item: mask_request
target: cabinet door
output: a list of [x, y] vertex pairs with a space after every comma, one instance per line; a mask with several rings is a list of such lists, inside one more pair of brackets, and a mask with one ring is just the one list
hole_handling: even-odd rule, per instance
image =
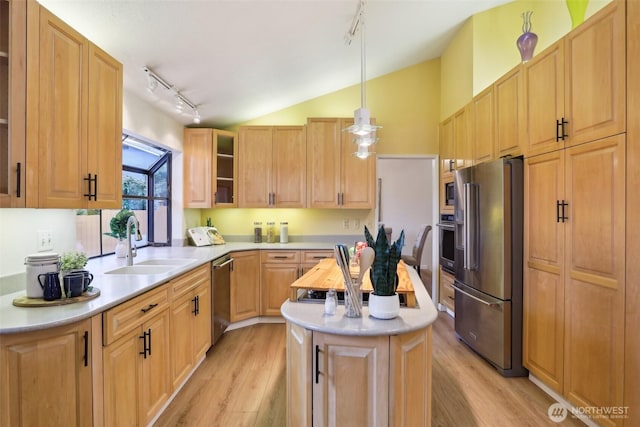
[[103, 349], [104, 389], [104, 426], [138, 426], [140, 418], [140, 402], [141, 384], [140, 367], [144, 346], [142, 338], [142, 330], [138, 328], [128, 333]]
[[307, 126], [307, 186], [308, 208], [335, 208], [339, 206], [339, 194], [341, 190], [340, 182], [341, 130], [337, 119], [325, 118], [309, 118]]
[[140, 398], [140, 426], [147, 425], [160, 410], [171, 394], [172, 388], [170, 358], [170, 349], [169, 310], [165, 309], [142, 326], [142, 331], [148, 332], [148, 350], [146, 359], [142, 356], [141, 370], [140, 374], [142, 388]]
[[26, 67], [26, 29], [27, 25], [26, 14], [27, 3], [23, 1], [13, 0], [8, 2], [4, 1], [0, 2], [0, 65], [0, 208], [13, 207], [25, 207], [25, 157]]
[[522, 154], [521, 145], [526, 137], [524, 87], [524, 81], [522, 69], [522, 65], [519, 65], [495, 82], [494, 87], [495, 117], [495, 141], [494, 145], [495, 157], [516, 156]]
[[568, 149], [566, 155], [566, 187], [568, 203], [568, 213], [566, 242], [565, 305], [565, 382], [564, 393], [573, 404], [580, 406], [614, 407], [623, 405], [622, 394], [623, 388], [625, 281], [624, 269], [625, 245], [625, 135], [619, 135]]
[[279, 126], [273, 128], [273, 188], [274, 198], [272, 202], [275, 206], [285, 208], [306, 208], [306, 128], [302, 126]]
[[625, 2], [613, 2], [565, 37], [565, 105], [569, 138], [566, 145], [571, 146], [624, 132], [626, 128], [626, 101]]
[[171, 351], [172, 355], [171, 360], [171, 376], [173, 389], [178, 387], [190, 373], [194, 365], [194, 341], [195, 327], [194, 323], [196, 303], [195, 295], [192, 291], [174, 300], [171, 305]]
[[187, 129], [184, 130], [184, 142], [183, 146], [184, 152], [184, 167], [184, 204], [186, 208], [207, 208], [211, 207], [211, 201], [212, 191], [211, 187], [212, 165], [212, 129]]
[[[87, 106], [88, 42], [83, 36], [45, 9], [40, 6], [39, 53], [39, 64], [35, 64], [37, 96], [37, 120], [32, 120], [28, 110], [28, 143], [36, 146], [27, 149], [27, 203], [28, 207], [53, 208], [76, 208], [87, 205], [87, 161]], [[37, 137], [33, 140], [29, 135], [29, 129], [33, 127], [37, 132]], [[34, 81], [29, 79], [28, 86]], [[30, 112], [33, 105], [29, 105]]]
[[313, 386], [313, 425], [324, 426], [346, 425], [363, 426], [389, 426], [388, 402], [389, 396], [389, 376], [386, 367], [389, 362], [389, 336], [371, 337], [359, 337], [355, 342], [352, 337], [333, 335], [313, 332], [313, 347], [318, 349], [315, 362], [319, 375], [315, 376]]
[[453, 181], [453, 171], [455, 168], [455, 158], [454, 135], [454, 131], [453, 116], [440, 123], [440, 139], [439, 143], [440, 157], [440, 174], [442, 180]]
[[524, 66], [525, 80], [526, 124], [527, 137], [523, 149], [525, 156], [531, 156], [559, 149], [564, 147], [563, 141], [557, 142], [557, 131], [556, 120], [561, 120], [564, 115], [564, 57], [563, 40], [560, 40], [537, 55]]
[[212, 162], [212, 170], [213, 202], [216, 207], [236, 207], [238, 198], [238, 138], [236, 133], [214, 129], [213, 134], [214, 158]]
[[231, 273], [230, 306], [230, 318], [231, 322], [235, 322], [258, 316], [260, 311], [260, 255], [259, 251], [248, 251], [244, 252], [235, 252], [231, 255], [234, 259], [233, 269]]
[[193, 342], [194, 346], [194, 361], [197, 362], [204, 357], [206, 353], [211, 346], [212, 310], [212, 303], [211, 282], [208, 281], [198, 286], [194, 293], [198, 300], [198, 311], [194, 318], [193, 326], [194, 338]]
[[[341, 161], [340, 166], [341, 188], [340, 205], [342, 208], [361, 209], [369, 209], [374, 208], [375, 201], [376, 175], [376, 158], [374, 154], [365, 159], [361, 159], [354, 155], [357, 150], [357, 146], [353, 142], [353, 135], [347, 132], [341, 132]], [[353, 124], [353, 119], [343, 119], [339, 121], [341, 130]]]
[[491, 86], [472, 99], [473, 123], [470, 139], [473, 141], [473, 155], [474, 163], [478, 163], [490, 161], [495, 158], [494, 148], [495, 138], [495, 122], [494, 99], [493, 87]]
[[474, 156], [473, 153], [473, 142], [474, 138], [472, 133], [474, 125], [474, 111], [471, 105], [468, 105], [463, 108], [454, 114], [453, 118], [454, 140], [454, 149], [456, 161], [455, 166], [456, 169], [467, 167], [472, 165]]
[[260, 315], [269, 316], [281, 316], [280, 307], [289, 297], [290, 285], [298, 278], [299, 272], [299, 264], [285, 264], [262, 264], [261, 277], [261, 306]]
[[71, 426], [86, 426], [92, 424], [92, 398], [90, 340], [90, 319], [81, 322], [48, 330], [22, 334], [0, 336], [0, 367], [3, 379], [0, 385], [0, 424], [4, 426], [41, 426], [48, 425]]
[[453, 287], [454, 279], [452, 275], [440, 269], [439, 272], [439, 291], [439, 302], [452, 312], [456, 311], [454, 302], [455, 294]]
[[122, 204], [122, 100], [122, 65], [117, 61], [95, 45], [89, 43], [88, 58], [89, 62], [88, 85], [88, 107], [87, 172], [96, 176], [96, 182], [92, 190], [95, 194], [96, 200], [88, 200], [88, 208], [120, 208]]
[[272, 155], [273, 128], [268, 126], [254, 126], [250, 127], [241, 127], [239, 131], [239, 179], [240, 185], [238, 206], [242, 208], [259, 207], [269, 207], [271, 198], [272, 186], [271, 180], [273, 159]]
[[563, 380], [565, 287], [564, 286], [564, 223], [558, 220], [559, 212], [558, 202], [564, 200], [564, 151], [558, 151], [547, 154], [528, 158], [525, 161], [525, 193], [524, 210], [525, 214], [524, 237], [524, 279], [523, 302], [524, 306], [523, 333], [523, 363], [535, 375], [556, 391], [562, 394]]
[[312, 427], [312, 389], [310, 385], [312, 378], [312, 335], [311, 331], [287, 321], [287, 362], [286, 371], [287, 375], [286, 379], [287, 383], [286, 389], [287, 397], [287, 427]]

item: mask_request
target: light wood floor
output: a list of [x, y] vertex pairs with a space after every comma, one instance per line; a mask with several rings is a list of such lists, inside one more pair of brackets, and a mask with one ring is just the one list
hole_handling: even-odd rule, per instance
[[[285, 330], [283, 324], [260, 324], [226, 333], [221, 341], [208, 354], [206, 359], [157, 422], [155, 426], [218, 426], [222, 427], [243, 426], [285, 426]], [[562, 425], [551, 422], [547, 415], [547, 409], [554, 401], [526, 378], [505, 378], [456, 339], [453, 330], [453, 319], [444, 313], [440, 313], [433, 330], [433, 426], [449, 427], [498, 426], [584, 426], [580, 421], [568, 418]]]

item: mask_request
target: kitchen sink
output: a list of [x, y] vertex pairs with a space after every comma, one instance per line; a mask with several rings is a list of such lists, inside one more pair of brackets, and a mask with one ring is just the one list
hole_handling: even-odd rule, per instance
[[195, 259], [183, 258], [168, 259], [164, 258], [158, 258], [156, 259], [151, 259], [143, 261], [136, 263], [136, 265], [145, 265], [152, 266], [150, 265], [171, 266], [176, 266], [185, 265], [191, 262], [195, 261]]
[[132, 275], [146, 275], [163, 274], [179, 267], [175, 265], [139, 265], [128, 266], [122, 267], [112, 270], [105, 272], [105, 274]]

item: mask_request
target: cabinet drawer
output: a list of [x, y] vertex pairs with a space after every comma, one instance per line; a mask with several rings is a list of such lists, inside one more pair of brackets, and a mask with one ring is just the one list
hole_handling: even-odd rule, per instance
[[301, 262], [307, 264], [311, 263], [315, 264], [319, 262], [323, 259], [330, 258], [334, 258], [334, 252], [331, 250], [306, 250], [301, 252], [301, 258], [302, 258]]
[[103, 314], [103, 345], [108, 345], [137, 327], [156, 314], [164, 309], [168, 308], [169, 302], [168, 285], [163, 285], [158, 288], [148, 292], [109, 310]]
[[261, 263], [277, 263], [281, 262], [290, 263], [299, 263], [300, 257], [300, 251], [294, 250], [262, 250], [261, 253]]
[[211, 266], [209, 262], [203, 265], [170, 281], [169, 285], [172, 291], [172, 298], [178, 297], [205, 282], [211, 279]]

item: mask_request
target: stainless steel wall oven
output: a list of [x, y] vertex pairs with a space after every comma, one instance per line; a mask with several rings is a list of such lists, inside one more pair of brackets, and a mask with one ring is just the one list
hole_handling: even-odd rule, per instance
[[455, 231], [454, 214], [441, 214], [440, 221], [438, 225], [439, 231], [439, 243], [440, 265], [443, 270], [451, 274], [455, 274]]

